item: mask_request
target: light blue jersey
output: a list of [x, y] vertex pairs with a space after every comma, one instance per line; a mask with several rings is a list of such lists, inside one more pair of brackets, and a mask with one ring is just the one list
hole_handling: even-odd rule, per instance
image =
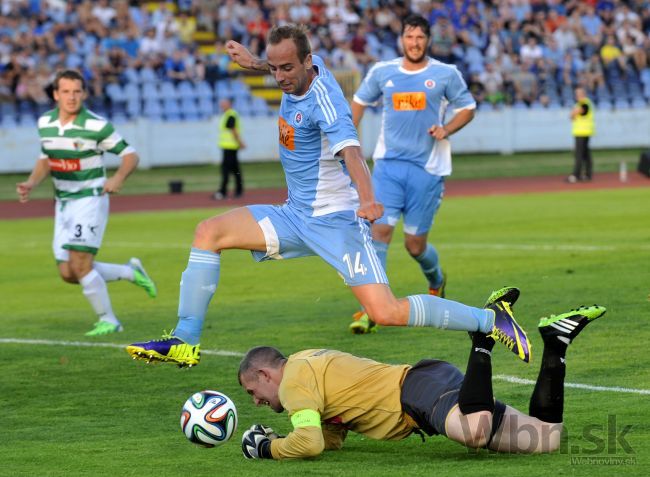
[[353, 186], [342, 159], [334, 156], [345, 147], [360, 145], [355, 127], [352, 121], [350, 109], [340, 87], [333, 76], [325, 67], [321, 58], [313, 55], [313, 63], [318, 74], [304, 95], [283, 94], [279, 115], [279, 124], [280, 159], [284, 169], [288, 188], [288, 205], [309, 216], [318, 216], [346, 210], [358, 210], [358, 194]]
[[476, 104], [461, 75], [456, 67], [430, 58], [426, 66], [418, 71], [408, 71], [402, 67], [403, 57], [394, 60], [379, 62], [371, 68], [354, 96], [356, 102], [366, 106], [374, 104], [383, 96], [383, 111], [380, 133], [373, 156], [373, 160], [388, 159], [414, 162], [431, 174], [442, 176], [451, 175], [451, 155], [449, 140], [436, 141], [427, 131], [432, 125], [443, 125], [446, 110], [449, 105], [457, 111], [463, 109], [474, 109]]

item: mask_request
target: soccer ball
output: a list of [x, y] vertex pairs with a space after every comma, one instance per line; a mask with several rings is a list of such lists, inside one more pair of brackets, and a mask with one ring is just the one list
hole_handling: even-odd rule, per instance
[[226, 395], [217, 391], [205, 390], [194, 394], [186, 401], [182, 409], [180, 421], [181, 429], [189, 441], [200, 446], [209, 448], [219, 446], [229, 440], [235, 432], [237, 425], [237, 412], [234, 402]]

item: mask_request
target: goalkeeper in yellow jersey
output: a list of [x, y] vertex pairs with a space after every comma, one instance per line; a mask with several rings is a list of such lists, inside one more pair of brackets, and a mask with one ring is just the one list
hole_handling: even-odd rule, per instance
[[314, 349], [301, 351], [286, 357], [273, 347], [257, 347], [249, 350], [239, 366], [239, 382], [252, 397], [256, 405], [267, 405], [276, 412], [288, 411], [293, 428], [286, 436], [281, 436], [266, 426], [257, 423], [243, 433], [242, 448], [244, 456], [249, 459], [268, 458], [277, 459], [314, 457], [326, 450], [341, 449], [349, 430], [379, 440], [400, 440], [414, 433], [445, 436], [470, 448], [488, 448], [495, 451], [526, 453], [552, 452], [559, 448], [563, 417], [565, 358], [567, 347], [587, 324], [604, 314], [606, 308], [595, 305], [540, 319], [539, 328], [544, 344], [540, 372], [529, 404], [529, 414], [525, 414], [495, 399], [492, 390], [491, 350], [495, 342], [490, 336], [479, 332], [471, 333], [472, 345], [465, 375], [448, 362], [429, 359], [423, 360], [414, 365], [390, 365], [329, 349]]

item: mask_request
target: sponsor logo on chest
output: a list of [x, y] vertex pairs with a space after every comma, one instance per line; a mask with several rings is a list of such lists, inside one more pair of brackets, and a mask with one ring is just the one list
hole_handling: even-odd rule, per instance
[[426, 93], [419, 91], [421, 92], [401, 92], [392, 94], [392, 100], [394, 111], [413, 111], [424, 110], [426, 106]]
[[48, 161], [49, 167], [51, 171], [64, 172], [72, 172], [81, 170], [81, 165], [79, 159], [55, 159], [49, 158]]
[[284, 118], [280, 116], [278, 120], [279, 136], [279, 141], [282, 146], [292, 151], [295, 150], [295, 131], [294, 127], [289, 124]]

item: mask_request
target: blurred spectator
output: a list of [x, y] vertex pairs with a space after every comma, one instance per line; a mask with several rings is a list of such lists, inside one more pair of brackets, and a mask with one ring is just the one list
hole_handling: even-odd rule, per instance
[[185, 55], [184, 50], [175, 50], [172, 54], [172, 56], [166, 59], [163, 66], [164, 74], [164, 79], [177, 83], [181, 81], [190, 79], [190, 77], [184, 57]]
[[174, 28], [178, 35], [178, 38], [181, 44], [188, 46], [193, 43], [195, 33], [197, 28], [196, 23], [196, 18], [189, 16], [188, 12], [182, 10], [176, 18], [175, 23], [175, 28]]
[[608, 73], [609, 74], [615, 74], [617, 71], [622, 72], [626, 71], [626, 59], [617, 43], [615, 35], [608, 35], [603, 46], [600, 48], [600, 55], [604, 66]]
[[559, 25], [558, 27], [552, 35], [552, 36], [557, 43], [558, 47], [561, 51], [567, 51], [578, 47], [578, 37], [574, 29], [568, 22]]
[[348, 39], [337, 43], [331, 54], [330, 64], [333, 70], [344, 70], [360, 72], [362, 68], [358, 61], [356, 56], [351, 47], [351, 43]]
[[111, 26], [112, 22], [116, 15], [116, 10], [110, 5], [108, 0], [99, 0], [96, 5], [92, 8], [92, 15], [100, 21], [102, 25], [108, 28]]
[[162, 44], [159, 37], [156, 36], [156, 31], [152, 26], [146, 30], [145, 35], [141, 40], [139, 48], [139, 53], [144, 56], [148, 56], [161, 53], [163, 52]]
[[482, 104], [486, 99], [486, 88], [480, 78], [479, 74], [473, 73], [470, 78], [467, 84], [469, 90], [477, 104]]
[[122, 82], [124, 73], [128, 65], [126, 53], [117, 46], [113, 46], [108, 53], [107, 58], [107, 63], [103, 71], [104, 79], [106, 83], [118, 83]]
[[351, 49], [355, 56], [358, 63], [364, 67], [377, 61], [377, 58], [372, 55], [369, 50], [368, 38], [369, 36], [369, 30], [366, 24], [362, 22], [358, 24], [351, 39]]
[[31, 101], [39, 105], [45, 105], [49, 103], [49, 99], [45, 91], [46, 86], [49, 84], [49, 74], [46, 65], [42, 65], [35, 69], [29, 69], [22, 75], [20, 77], [16, 87], [16, 97], [21, 100], [26, 100]]
[[505, 99], [503, 92], [503, 78], [500, 72], [495, 67], [494, 62], [487, 62], [485, 66], [485, 70], [479, 75], [479, 79], [485, 88], [485, 99], [494, 105], [503, 102]]
[[514, 69], [511, 75], [515, 94], [515, 102], [521, 101], [529, 106], [534, 102], [538, 94], [538, 87], [537, 80], [534, 74], [532, 73], [530, 60], [525, 60], [520, 63], [515, 64]]
[[[289, 17], [291, 22], [301, 24], [309, 24], [311, 20], [312, 16], [312, 11], [308, 5], [304, 0], [294, 0], [289, 10]], [[320, 2], [322, 6], [322, 2]]]
[[249, 49], [254, 55], [259, 56], [266, 46], [266, 37], [271, 25], [266, 20], [262, 11], [258, 9], [248, 23], [247, 22], [246, 28], [249, 39]]
[[454, 28], [448, 18], [444, 16], [440, 16], [431, 28], [432, 32], [431, 39], [431, 55], [438, 60], [447, 63], [454, 63], [455, 58], [453, 52], [453, 45], [454, 47], [456, 37]]
[[604, 70], [598, 53], [593, 53], [585, 63], [585, 66], [583, 72], [583, 82], [588, 91], [593, 92], [601, 89], [605, 87], [605, 79]]
[[522, 62], [527, 61], [534, 62], [534, 61], [543, 57], [543, 49], [538, 43], [537, 37], [531, 34], [526, 40], [525, 44], [521, 46], [520, 51], [520, 57]]
[[344, 41], [347, 37], [348, 33], [348, 24], [344, 22], [338, 10], [331, 19], [329, 26], [329, 30], [333, 41], [336, 43]]

